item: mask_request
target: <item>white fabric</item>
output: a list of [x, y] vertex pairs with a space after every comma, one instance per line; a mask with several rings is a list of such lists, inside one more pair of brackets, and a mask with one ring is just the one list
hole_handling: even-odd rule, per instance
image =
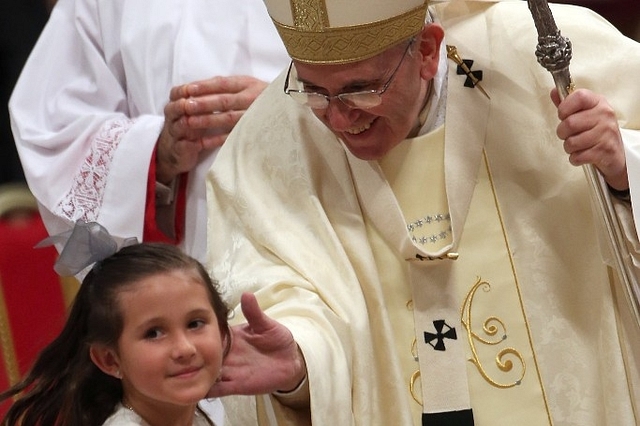
[[[136, 413], [120, 404], [117, 407], [115, 412], [104, 422], [102, 426], [153, 426], [145, 421]], [[192, 426], [207, 426], [210, 424], [201, 414], [197, 414], [194, 418]]]
[[[269, 81], [289, 64], [286, 53], [261, 0], [59, 0], [23, 71], [10, 100], [12, 127], [29, 186], [41, 204], [41, 210], [49, 232], [56, 234], [68, 229], [77, 218], [99, 222], [117, 237], [142, 237], [148, 165], [164, 119], [163, 111], [172, 86], [219, 75], [250, 75]], [[202, 163], [190, 176], [185, 250], [201, 260], [206, 249], [205, 226], [204, 175], [215, 155], [203, 157]]]
[[[311, 402], [310, 421], [320, 425], [419, 425], [404, 372], [416, 369], [407, 344], [395, 330], [403, 327], [413, 334], [413, 316], [403, 303], [391, 303], [383, 294], [410, 292], [402, 281], [383, 281], [367, 235], [367, 223], [372, 223], [386, 239], [397, 259], [392, 268], [403, 268], [407, 253], [415, 255], [399, 208], [377, 165], [353, 158], [317, 119], [282, 93], [282, 77], [268, 88], [221, 151], [208, 177], [210, 269], [225, 287], [229, 300], [236, 304], [242, 291], [255, 291], [261, 306], [290, 329], [306, 358]], [[637, 424], [640, 395], [640, 330], [630, 325], [628, 305], [610, 285], [609, 270], [603, 262], [583, 171], [570, 165], [555, 132], [557, 114], [548, 94], [553, 84], [550, 74], [535, 62], [536, 33], [525, 1], [497, 3], [456, 1], [436, 5], [435, 10], [447, 33], [447, 42], [456, 45], [462, 57], [474, 59], [473, 69], [484, 70], [483, 86], [491, 96], [490, 101], [480, 91], [463, 87], [464, 78], [449, 70], [446, 123], [445, 172], [455, 248], [473, 230], [465, 227], [483, 151], [486, 155], [516, 274], [546, 401], [550, 424], [588, 426]], [[554, 6], [555, 19], [574, 45], [573, 74], [577, 85], [605, 94], [618, 112], [621, 125], [636, 136], [640, 127], [640, 90], [633, 69], [640, 69], [640, 46], [585, 9]], [[483, 404], [485, 382], [470, 365], [471, 402], [480, 426], [510, 424], [526, 425], [533, 420], [510, 411], [508, 391], [494, 404]], [[242, 418], [241, 425], [256, 423], [242, 398], [236, 406], [232, 397], [224, 401], [231, 419]], [[638, 246], [630, 211], [621, 204], [618, 209], [631, 245]], [[280, 424], [294, 424], [288, 416], [302, 416], [270, 399]], [[259, 424], [269, 424], [257, 398]], [[377, 196], [363, 198], [363, 188]]]

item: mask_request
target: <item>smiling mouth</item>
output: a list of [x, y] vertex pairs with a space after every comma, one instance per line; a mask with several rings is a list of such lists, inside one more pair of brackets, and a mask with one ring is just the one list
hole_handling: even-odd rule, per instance
[[186, 369], [182, 371], [180, 371], [174, 374], [171, 374], [171, 377], [179, 377], [192, 375], [200, 370], [200, 368], [189, 368], [191, 369]]
[[365, 124], [357, 128], [353, 128], [351, 129], [345, 130], [345, 133], [347, 133], [351, 135], [357, 135], [369, 129], [373, 123], [373, 121], [370, 122]]

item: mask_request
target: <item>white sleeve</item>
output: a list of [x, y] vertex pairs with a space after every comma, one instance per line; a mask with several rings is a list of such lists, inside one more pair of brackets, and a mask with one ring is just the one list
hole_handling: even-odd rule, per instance
[[624, 143], [627, 168], [631, 201], [633, 212], [633, 217], [635, 224], [637, 235], [640, 235], [640, 207], [637, 207], [637, 203], [640, 203], [640, 130], [621, 129], [621, 133], [623, 138]]
[[57, 233], [68, 228], [69, 224], [80, 218], [88, 221], [97, 220], [113, 234], [123, 237], [142, 236], [146, 188], [149, 162], [162, 125], [162, 117], [149, 115], [130, 118], [121, 59], [114, 56], [105, 58], [105, 44], [118, 42], [104, 39], [118, 37], [117, 31], [102, 27], [104, 18], [100, 19], [96, 0], [60, 0], [54, 9], [20, 76], [9, 103], [13, 132], [29, 186], [39, 202], [49, 232]]

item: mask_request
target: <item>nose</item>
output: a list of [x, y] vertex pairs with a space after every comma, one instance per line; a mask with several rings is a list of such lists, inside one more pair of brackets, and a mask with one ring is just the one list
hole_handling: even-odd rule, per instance
[[328, 124], [333, 131], [341, 132], [350, 128], [354, 122], [358, 114], [358, 110], [349, 107], [340, 100], [336, 98], [332, 98], [324, 112], [324, 115]]
[[173, 357], [177, 359], [184, 358], [189, 358], [196, 353], [196, 347], [193, 341], [189, 337], [189, 336], [182, 332], [175, 334], [173, 344], [172, 353]]

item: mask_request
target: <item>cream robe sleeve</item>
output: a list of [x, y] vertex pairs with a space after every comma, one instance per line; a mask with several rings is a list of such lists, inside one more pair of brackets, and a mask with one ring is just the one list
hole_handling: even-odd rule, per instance
[[[380, 287], [345, 155], [336, 138], [316, 119], [282, 93], [283, 79], [278, 79], [266, 90], [243, 119], [244, 125], [235, 129], [235, 143], [223, 145], [207, 179], [207, 194], [209, 205], [210, 268], [213, 276], [220, 281], [230, 303], [235, 307], [243, 290], [255, 292], [260, 305], [268, 314], [289, 327], [307, 362], [313, 424], [330, 425], [375, 424], [376, 411], [385, 407], [372, 407], [366, 416], [354, 420], [352, 407], [369, 405], [378, 389], [370, 383], [381, 383], [385, 374], [398, 375], [399, 362], [393, 358], [395, 351], [375, 351], [373, 347], [391, 347], [379, 337], [392, 335], [389, 323], [372, 323], [367, 312], [385, 310], [384, 305], [373, 305], [361, 286]], [[297, 411], [275, 404], [274, 409], [282, 424], [308, 424], [307, 410]], [[232, 397], [225, 399], [226, 413], [243, 424], [254, 424], [239, 414], [249, 414], [244, 402], [235, 403]], [[266, 413], [261, 413], [261, 424], [269, 424]], [[304, 139], [313, 133], [314, 141]], [[383, 364], [388, 368], [374, 368]]]
[[[260, 0], [181, 1], [177, 0], [59, 0], [21, 75], [10, 100], [12, 127], [29, 185], [40, 203], [45, 222], [50, 233], [63, 232], [77, 219], [101, 222], [112, 234], [122, 237], [142, 237], [148, 169], [152, 153], [164, 121], [163, 109], [173, 86], [218, 75], [251, 75], [270, 82], [288, 63], [288, 56]], [[190, 180], [188, 192], [186, 241], [184, 247], [202, 260], [206, 246], [205, 231], [206, 222], [198, 219], [206, 215], [204, 196], [204, 176], [214, 156], [204, 156]]]

